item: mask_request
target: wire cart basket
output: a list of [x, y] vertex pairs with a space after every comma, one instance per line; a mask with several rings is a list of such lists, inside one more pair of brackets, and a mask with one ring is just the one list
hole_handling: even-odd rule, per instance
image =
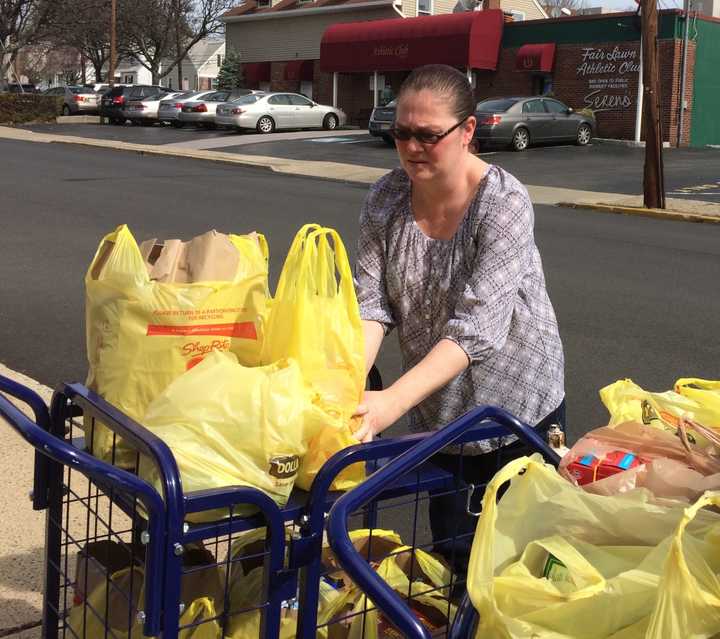
[[[32, 508], [46, 511], [45, 572], [43, 638], [75, 638], [252, 639], [300, 638], [351, 639], [390, 637], [468, 637], [474, 611], [463, 593], [462, 580], [433, 550], [426, 515], [428, 492], [478, 491], [482, 486], [459, 486], [453, 474], [433, 464], [432, 456], [449, 445], [515, 435], [556, 464], [558, 455], [531, 429], [500, 409], [480, 406], [436, 433], [383, 439], [350, 447], [334, 455], [322, 468], [308, 492], [295, 490], [283, 508], [258, 489], [242, 486], [184, 493], [175, 457], [164, 442], [80, 384], [65, 384], [56, 391], [49, 408], [35, 392], [0, 376], [0, 415], [36, 450]], [[89, 455], [95, 425], [99, 421], [134, 451], [135, 463], [122, 469]], [[368, 479], [346, 494], [331, 491], [332, 482], [347, 465], [365, 463]], [[154, 464], [160, 485], [152, 486], [137, 475], [140, 464]], [[370, 386], [379, 387], [379, 377], [374, 372]], [[499, 467], [505, 461], [499, 448], [496, 461]]]

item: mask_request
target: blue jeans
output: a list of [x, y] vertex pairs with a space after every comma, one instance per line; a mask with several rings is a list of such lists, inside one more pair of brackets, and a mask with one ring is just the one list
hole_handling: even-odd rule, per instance
[[[459, 586], [465, 581], [471, 548], [477, 521], [476, 517], [468, 514], [466, 509], [468, 486], [471, 483], [482, 488], [475, 490], [471, 500], [471, 511], [479, 512], [485, 485], [504, 464], [516, 458], [536, 452], [522, 441], [516, 441], [493, 452], [472, 456], [455, 455], [441, 453], [432, 457], [432, 463], [455, 476], [455, 485], [452, 490], [442, 489], [429, 491], [429, 516], [433, 542], [433, 551], [443, 556], [455, 574], [454, 580]], [[547, 431], [551, 425], [558, 424], [564, 431], [566, 419], [564, 399], [559, 407], [534, 426], [536, 433], [546, 440]]]

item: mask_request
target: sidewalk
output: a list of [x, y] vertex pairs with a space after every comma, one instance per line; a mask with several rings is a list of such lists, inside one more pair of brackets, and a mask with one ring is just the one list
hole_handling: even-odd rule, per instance
[[[0, 512], [3, 516], [0, 520], [0, 637], [10, 637], [14, 639], [39, 639], [42, 605], [45, 513], [33, 511], [28, 495], [33, 482], [34, 450], [8, 427], [3, 424], [0, 428], [2, 435], [5, 462], [0, 467], [0, 482], [3, 488], [0, 492]], [[51, 394], [50, 389], [19, 373], [13, 371], [0, 364], [0, 374], [31, 388], [49, 402]]]
[[[372, 184], [388, 171], [384, 169], [333, 162], [324, 162], [230, 153], [212, 150], [213, 147], [227, 146], [225, 141], [202, 140], [192, 143], [185, 142], [165, 145], [148, 145], [53, 134], [37, 133], [23, 129], [0, 126], [0, 138], [41, 143], [63, 143], [102, 148], [107, 148], [143, 154], [199, 159], [267, 169], [282, 174], [327, 179], [364, 184]], [[720, 204], [686, 199], [667, 199], [665, 210], [642, 208], [642, 196], [629, 196], [625, 194], [597, 192], [544, 186], [526, 185], [534, 204], [541, 204], [684, 221], [720, 223]], [[358, 131], [341, 131], [335, 135], [358, 135]]]

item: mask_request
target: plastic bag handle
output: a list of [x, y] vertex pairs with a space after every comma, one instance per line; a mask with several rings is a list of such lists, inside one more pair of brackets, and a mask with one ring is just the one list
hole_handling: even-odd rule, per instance
[[[345, 298], [357, 304], [349, 261], [344, 244], [337, 231], [330, 228], [325, 227], [313, 231], [307, 238], [308, 244], [304, 253], [302, 267], [312, 274], [316, 271], [311, 268], [312, 263], [325, 262], [325, 269], [323, 269], [327, 276], [324, 282], [314, 282], [321, 294], [329, 295], [332, 289], [333, 295], [338, 293], [338, 284], [335, 278], [335, 269], [339, 275], [339, 289]], [[328, 240], [329, 236], [333, 241], [333, 248], [331, 248]]]
[[[532, 466], [543, 467], [544, 464], [528, 457], [521, 457], [511, 461], [498, 471], [486, 487], [482, 502], [482, 514], [478, 520], [474, 539], [492, 540], [494, 536], [493, 532], [497, 521], [497, 495], [503, 484], [526, 471]], [[484, 585], [491, 593], [494, 589], [492, 578], [494, 559], [493, 543], [481, 544], [473, 543], [468, 568], [468, 575], [483, 575]], [[476, 609], [480, 610], [481, 602], [473, 600]], [[495, 608], [494, 597], [485, 599], [493, 602]], [[474, 592], [469, 588], [471, 599]]]
[[[668, 581], [672, 581], [671, 573], [679, 574], [691, 583], [698, 582], [689, 569], [683, 548], [683, 539], [687, 526], [697, 515], [700, 510], [708, 506], [720, 506], [720, 491], [706, 491], [695, 503], [686, 509], [674, 533], [659, 585], [659, 595], [652, 613], [646, 634], [646, 639], [664, 639], [667, 635], [667, 624], [666, 619], [669, 608], [667, 599], [663, 591]], [[715, 607], [720, 606], [720, 586], [715, 593], [709, 593], [713, 600], [708, 604]]]
[[283, 298], [287, 288], [292, 286], [297, 279], [297, 270], [301, 262], [308, 235], [312, 232], [321, 229], [321, 225], [314, 223], [309, 223], [302, 226], [300, 230], [296, 233], [292, 242], [281, 273], [276, 290], [275, 298]]
[[112, 232], [103, 237], [86, 273], [86, 282], [102, 279], [101, 275], [109, 263], [120, 249], [127, 250], [129, 259], [125, 273], [141, 283], [148, 283], [150, 280], [148, 272], [136, 241], [126, 224], [120, 225]]

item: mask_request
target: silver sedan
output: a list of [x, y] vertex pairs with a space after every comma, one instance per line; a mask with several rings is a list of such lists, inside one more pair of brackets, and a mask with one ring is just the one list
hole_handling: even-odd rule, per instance
[[246, 129], [253, 129], [260, 133], [271, 133], [277, 129], [323, 128], [330, 131], [346, 123], [346, 114], [338, 108], [319, 104], [301, 95], [293, 93], [270, 93], [262, 95], [247, 95], [218, 106], [215, 119], [216, 124], [241, 130]]
[[201, 100], [205, 97], [215, 92], [214, 90], [202, 91], [204, 92], [190, 91], [185, 93], [172, 99], [164, 99], [160, 102], [158, 110], [158, 119], [162, 122], [167, 122], [177, 128], [182, 128], [184, 123], [180, 122], [179, 115], [184, 104], [190, 101], [194, 101]]

